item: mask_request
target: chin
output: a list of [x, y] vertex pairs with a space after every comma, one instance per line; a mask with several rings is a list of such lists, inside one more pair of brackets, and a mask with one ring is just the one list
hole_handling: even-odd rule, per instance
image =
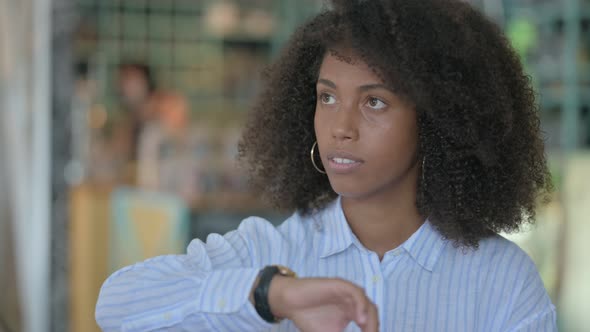
[[335, 183], [331, 181], [332, 188], [336, 193], [344, 198], [348, 198], [357, 199], [368, 196], [371, 190], [364, 190], [363, 186], [351, 184]]
[[386, 182], [376, 182], [358, 179], [354, 179], [357, 181], [349, 181], [353, 179], [330, 179], [330, 183], [333, 190], [339, 195], [345, 198], [358, 200], [368, 198], [398, 189], [403, 178], [398, 177], [394, 177], [393, 180]]

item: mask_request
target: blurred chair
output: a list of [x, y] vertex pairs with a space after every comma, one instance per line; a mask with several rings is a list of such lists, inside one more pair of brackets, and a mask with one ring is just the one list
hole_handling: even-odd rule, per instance
[[111, 272], [123, 267], [155, 256], [167, 254], [179, 254], [184, 252], [189, 239], [189, 211], [185, 203], [176, 196], [162, 193], [142, 191], [129, 188], [118, 188], [114, 192], [111, 199], [111, 224], [110, 231], [109, 264]]
[[112, 191], [111, 187], [105, 187], [83, 184], [71, 188], [69, 195], [69, 227], [68, 232], [69, 246], [69, 331], [101, 332], [94, 318], [94, 310], [100, 287], [109, 274], [108, 266], [110, 210], [110, 196]]
[[70, 197], [70, 227], [69, 231], [70, 251], [70, 331], [100, 332], [94, 318], [95, 304], [102, 284], [108, 276], [118, 268], [135, 263], [154, 256], [166, 254], [175, 254], [184, 252], [189, 238], [188, 221], [189, 214], [184, 202], [172, 195], [147, 192], [129, 188], [115, 188], [86, 185], [71, 188]]

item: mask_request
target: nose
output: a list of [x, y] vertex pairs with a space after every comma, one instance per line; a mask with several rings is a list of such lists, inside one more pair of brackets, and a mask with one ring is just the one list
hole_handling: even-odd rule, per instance
[[338, 111], [334, 113], [333, 125], [332, 126], [332, 134], [333, 138], [339, 141], [343, 141], [358, 140], [358, 115], [354, 107], [342, 105]]

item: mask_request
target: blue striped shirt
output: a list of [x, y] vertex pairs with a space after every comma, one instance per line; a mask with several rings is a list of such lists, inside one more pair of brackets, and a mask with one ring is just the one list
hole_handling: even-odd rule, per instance
[[[339, 277], [350, 281], [364, 288], [368, 296], [378, 307], [381, 331], [556, 331], [556, 313], [533, 262], [518, 246], [500, 236], [496, 236], [482, 240], [478, 250], [456, 248], [442, 237], [428, 221], [400, 246], [386, 253], [382, 260], [362, 245], [348, 226], [339, 199], [322, 210], [309, 216], [294, 214], [277, 228], [262, 218], [251, 217], [242, 221], [238, 229], [225, 235], [211, 234], [206, 241], [192, 240], [185, 255], [161, 256], [121, 269], [108, 278], [102, 287], [96, 308], [96, 320], [104, 331], [298, 331], [288, 319], [274, 326], [261, 319], [247, 298], [259, 270], [266, 265], [279, 264], [291, 267], [301, 277]], [[345, 331], [361, 331], [352, 322]]]

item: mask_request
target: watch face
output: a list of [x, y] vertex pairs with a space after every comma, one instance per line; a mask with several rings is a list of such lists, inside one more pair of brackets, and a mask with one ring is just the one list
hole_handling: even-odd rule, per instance
[[287, 267], [281, 265], [277, 265], [275, 266], [279, 269], [279, 273], [284, 276], [293, 277], [297, 277], [295, 272], [290, 269]]

